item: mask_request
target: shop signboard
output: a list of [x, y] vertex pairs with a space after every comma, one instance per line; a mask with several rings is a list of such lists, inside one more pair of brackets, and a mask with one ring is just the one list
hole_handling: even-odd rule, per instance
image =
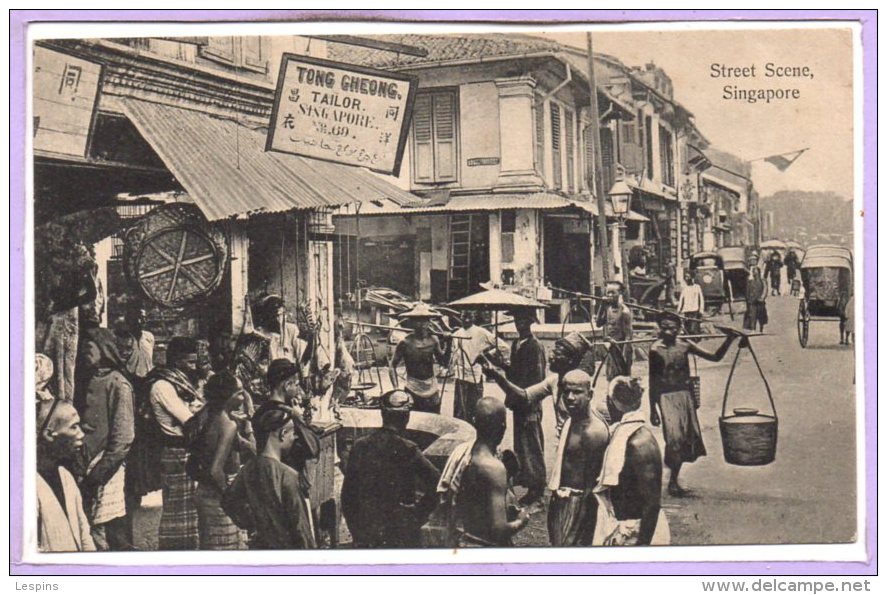
[[293, 154], [367, 168], [376, 172], [398, 176], [406, 142], [418, 81], [415, 76], [389, 72], [292, 54], [283, 54], [266, 146], [266, 150]]
[[101, 73], [101, 65], [41, 47], [34, 47], [33, 59], [33, 149], [68, 156], [85, 157], [89, 135], [97, 98]]

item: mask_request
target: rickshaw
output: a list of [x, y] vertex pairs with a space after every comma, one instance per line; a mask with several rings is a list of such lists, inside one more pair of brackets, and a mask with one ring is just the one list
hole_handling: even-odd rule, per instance
[[749, 260], [749, 250], [744, 246], [730, 246], [720, 248], [717, 253], [722, 257], [725, 278], [730, 290], [731, 298], [741, 300], [745, 299], [750, 271], [748, 264]]
[[820, 245], [809, 247], [801, 264], [800, 271], [804, 293], [799, 303], [797, 322], [799, 343], [803, 349], [808, 343], [810, 321], [839, 321], [839, 330], [843, 333], [846, 317], [845, 310], [849, 301], [853, 294], [853, 261], [852, 254], [847, 248], [833, 245]]
[[724, 304], [728, 305], [729, 313], [732, 321], [734, 315], [732, 306], [733, 296], [733, 286], [725, 274], [723, 257], [716, 252], [708, 251], [694, 254], [690, 259], [690, 270], [696, 282], [700, 285], [706, 305], [706, 310], [710, 307], [717, 312], [721, 311]]

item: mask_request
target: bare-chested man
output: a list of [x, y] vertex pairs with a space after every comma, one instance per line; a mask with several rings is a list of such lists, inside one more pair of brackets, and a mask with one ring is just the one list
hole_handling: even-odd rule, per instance
[[597, 501], [593, 493], [601, 468], [609, 437], [608, 426], [602, 415], [591, 407], [591, 377], [583, 370], [572, 370], [563, 377], [561, 388], [561, 398], [570, 416], [563, 428], [549, 485], [552, 491], [548, 516], [548, 528], [550, 544], [554, 546], [587, 546], [592, 544], [597, 514]]
[[636, 379], [621, 375], [611, 382], [608, 390], [607, 405], [613, 424], [610, 428], [610, 438], [595, 494], [598, 500], [600, 512], [594, 545], [663, 545], [668, 543], [668, 526], [661, 509], [662, 460], [659, 446], [640, 409], [642, 390]]
[[506, 431], [506, 410], [502, 402], [489, 396], [478, 400], [475, 411], [475, 423], [477, 438], [471, 450], [471, 460], [462, 477], [459, 504], [459, 515], [463, 523], [464, 531], [459, 544], [464, 547], [479, 546], [510, 546], [512, 537], [526, 526], [529, 518], [525, 510], [519, 509], [510, 502], [506, 467], [495, 453]]
[[726, 327], [720, 327], [727, 335], [720, 347], [713, 353], [689, 341], [679, 340], [681, 318], [670, 312], [665, 312], [659, 316], [659, 339], [650, 347], [649, 362], [650, 419], [653, 426], [662, 425], [665, 444], [664, 460], [670, 471], [668, 494], [677, 497], [685, 496], [686, 492], [678, 483], [678, 477], [683, 464], [706, 454], [699, 422], [690, 391], [690, 375], [689, 356], [692, 354], [708, 361], [721, 361], [739, 333]]
[[425, 304], [421, 302], [399, 317], [413, 321], [414, 329], [397, 345], [389, 367], [389, 375], [393, 388], [399, 388], [396, 368], [403, 362], [406, 368], [406, 382], [403, 389], [413, 397], [413, 410], [440, 414], [441, 396], [434, 372], [435, 361], [442, 366], [446, 366], [448, 358], [436, 336], [430, 332], [430, 321], [441, 316]]

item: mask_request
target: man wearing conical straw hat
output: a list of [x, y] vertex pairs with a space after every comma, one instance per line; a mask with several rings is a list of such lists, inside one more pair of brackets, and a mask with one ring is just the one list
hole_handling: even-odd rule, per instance
[[436, 336], [431, 333], [429, 326], [433, 319], [440, 318], [440, 314], [423, 302], [419, 302], [411, 309], [403, 313], [398, 317], [412, 322], [414, 329], [397, 346], [390, 364], [389, 374], [393, 388], [400, 388], [396, 369], [402, 362], [406, 368], [406, 382], [403, 389], [414, 398], [413, 410], [439, 414], [441, 405], [441, 396], [434, 372], [434, 361], [445, 367], [448, 358]]

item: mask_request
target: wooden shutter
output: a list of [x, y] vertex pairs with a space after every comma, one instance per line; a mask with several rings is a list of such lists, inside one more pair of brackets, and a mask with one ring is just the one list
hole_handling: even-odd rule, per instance
[[565, 144], [567, 175], [566, 185], [569, 192], [574, 192], [575, 184], [574, 129], [574, 121], [572, 112], [565, 109], [564, 114]]
[[208, 38], [208, 42], [203, 51], [210, 57], [220, 59], [226, 62], [235, 63], [235, 48], [234, 37], [228, 36], [216, 36]]
[[663, 183], [669, 186], [674, 186], [673, 158], [672, 141], [672, 135], [668, 130], [661, 126], [659, 127], [660, 151], [660, 157], [662, 173], [661, 179]]
[[457, 152], [455, 95], [450, 92], [432, 94], [433, 106], [433, 125], [434, 147], [435, 177], [436, 181], [455, 181], [457, 177]]
[[553, 167], [552, 184], [553, 188], [558, 189], [562, 187], [561, 160], [561, 126], [560, 107], [554, 103], [550, 103], [551, 125], [552, 147]]
[[418, 182], [432, 182], [434, 177], [434, 164], [432, 127], [431, 94], [418, 94], [414, 103], [413, 120], [413, 162], [414, 180]]
[[652, 142], [653, 137], [652, 130], [652, 119], [650, 116], [646, 116], [644, 120], [646, 147], [646, 159], [645, 163], [646, 175], [647, 179], [653, 179], [653, 170], [654, 156]]
[[602, 164], [602, 187], [604, 194], [608, 193], [613, 184], [613, 171], [614, 165], [613, 142], [613, 135], [611, 129], [602, 127], [600, 130], [601, 156]]
[[544, 126], [544, 101], [540, 95], [536, 95], [534, 103], [535, 133], [535, 147], [534, 158], [536, 171], [544, 180], [545, 174], [545, 158], [544, 141], [545, 137]]
[[241, 37], [244, 66], [264, 72], [267, 70], [267, 63], [262, 46], [262, 38], [258, 36]]

